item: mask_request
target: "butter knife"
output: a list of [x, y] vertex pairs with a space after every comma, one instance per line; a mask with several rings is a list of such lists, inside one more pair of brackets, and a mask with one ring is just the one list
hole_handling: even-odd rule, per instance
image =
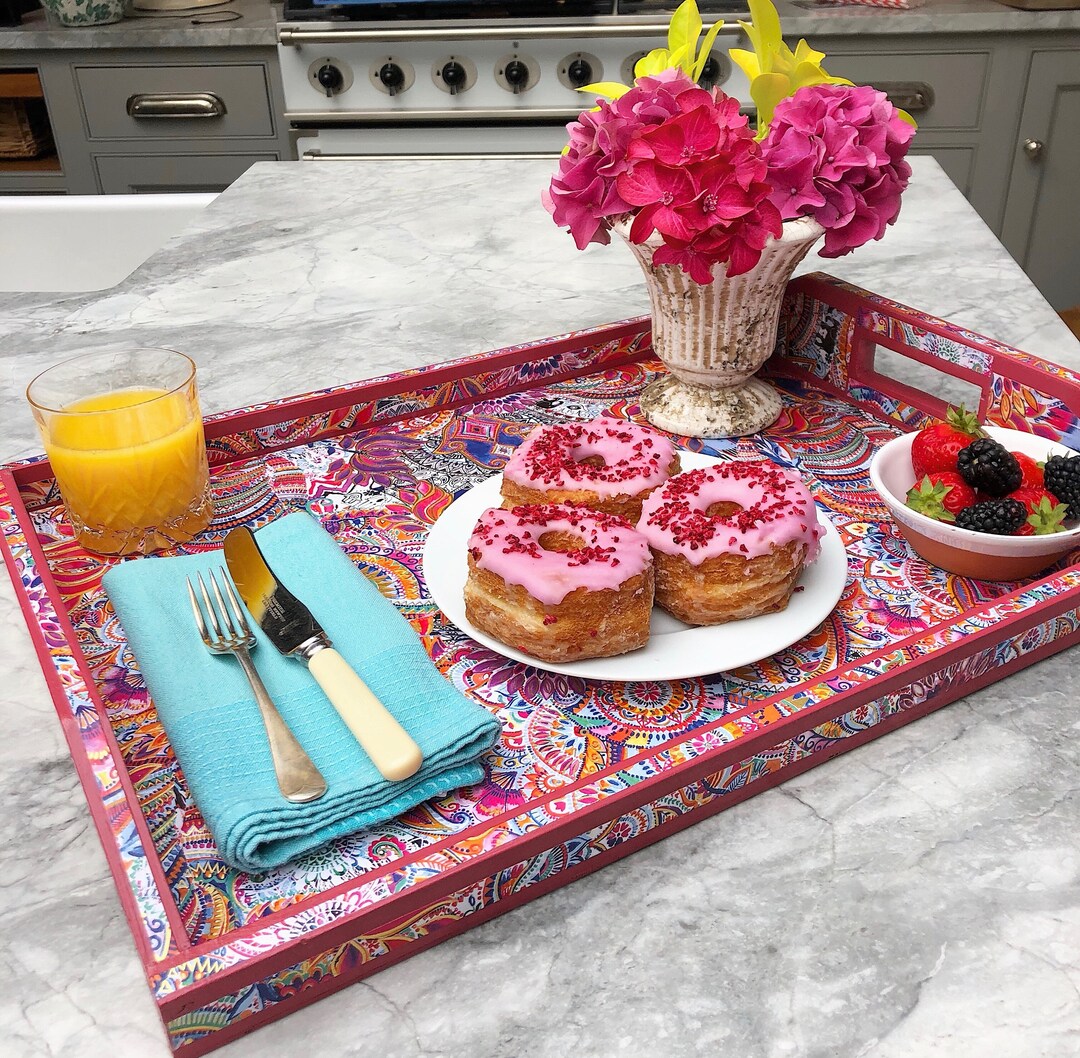
[[378, 770], [387, 780], [398, 781], [413, 775], [422, 765], [422, 753], [416, 743], [339, 653], [308, 608], [279, 582], [266, 562], [252, 533], [245, 526], [230, 531], [225, 538], [224, 553], [230, 574], [248, 609], [272, 643], [282, 654], [302, 660]]

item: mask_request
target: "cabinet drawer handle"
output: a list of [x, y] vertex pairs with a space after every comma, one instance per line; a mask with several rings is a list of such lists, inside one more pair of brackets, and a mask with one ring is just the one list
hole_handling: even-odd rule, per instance
[[188, 119], [192, 118], [211, 119], [220, 118], [227, 113], [224, 101], [219, 96], [209, 93], [193, 93], [183, 95], [161, 94], [136, 94], [128, 97], [126, 109], [129, 116], [139, 119]]
[[935, 95], [932, 86], [924, 82], [875, 82], [873, 86], [878, 90], [886, 93], [891, 103], [898, 108], [911, 112], [919, 112], [928, 110], [934, 103]]

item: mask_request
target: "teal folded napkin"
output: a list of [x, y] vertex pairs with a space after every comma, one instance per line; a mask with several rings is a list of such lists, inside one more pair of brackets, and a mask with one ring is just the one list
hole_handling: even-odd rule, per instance
[[268, 525], [256, 533], [261, 550], [280, 581], [308, 606], [341, 653], [419, 745], [425, 761], [416, 776], [390, 783], [379, 773], [300, 660], [281, 655], [258, 628], [253, 660], [279, 710], [328, 783], [328, 791], [321, 799], [301, 805], [285, 801], [278, 789], [264, 729], [249, 685], [235, 656], [209, 654], [197, 633], [184, 580], [225, 565], [220, 550], [191, 556], [131, 559], [109, 570], [103, 581], [196, 802], [226, 862], [252, 872], [279, 866], [333, 839], [389, 820], [423, 801], [482, 779], [481, 755], [497, 741], [499, 721], [455, 689], [436, 669], [411, 626], [310, 515], [298, 511]]

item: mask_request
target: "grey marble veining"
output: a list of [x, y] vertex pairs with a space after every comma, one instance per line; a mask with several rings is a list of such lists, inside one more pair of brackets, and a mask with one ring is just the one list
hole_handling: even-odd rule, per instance
[[[317, 1003], [220, 1050], [223, 1058], [545, 1058], [665, 1055], [755, 1058], [1066, 1058], [1080, 1054], [1080, 806], [1075, 778], [1080, 761], [1074, 650], [1046, 661], [559, 891]], [[596, 247], [580, 255], [537, 204], [547, 163], [356, 163], [338, 165], [262, 164], [249, 171], [192, 226], [118, 288], [88, 296], [0, 296], [0, 457], [38, 450], [21, 392], [34, 370], [77, 351], [125, 340], [178, 346], [197, 358], [206, 408], [214, 411], [646, 312], [644, 285], [625, 246]], [[151, 1058], [168, 1052], [53, 709], [11, 589], [0, 587], [0, 887], [0, 1054], [14, 1058]], [[933, 161], [919, 158], [899, 223], [883, 241], [836, 262], [809, 258], [803, 270], [817, 267], [1060, 362], [1080, 368], [1080, 347]]]
[[[7, 374], [0, 398], [3, 428], [0, 457], [11, 459], [38, 450], [39, 443], [23, 400], [23, 387], [39, 369], [64, 357], [119, 341], [179, 348], [197, 360], [205, 411], [215, 412], [648, 313], [648, 300], [638, 266], [625, 246], [594, 246], [581, 253], [540, 207], [539, 196], [554, 167], [549, 161], [508, 160], [497, 162], [435, 162], [259, 163], [207, 208], [200, 219], [114, 289], [82, 295], [0, 295], [0, 346]], [[1080, 346], [932, 158], [917, 157], [899, 221], [882, 241], [830, 262], [811, 252], [798, 271], [825, 271], [1051, 360], [1080, 366]]]
[[809, 0], [775, 0], [786, 38], [808, 37], [813, 44], [813, 36], [842, 35], [869, 36], [911, 34], [916, 35], [937, 35], [961, 33], [992, 33], [1043, 32], [1080, 28], [1080, 10], [1022, 11], [991, 0], [929, 0], [921, 6], [905, 9], [892, 9], [853, 4], [815, 4]]
[[[152, 18], [136, 13], [112, 25], [70, 28], [48, 20], [43, 10], [27, 15], [20, 27], [0, 27], [0, 49], [151, 48], [252, 46], [276, 44], [276, 23], [281, 17], [281, 7], [262, 0], [233, 0], [231, 6], [177, 18]], [[838, 35], [866, 36], [912, 34], [1047, 32], [1080, 28], [1080, 10], [1020, 11], [991, 0], [928, 0], [923, 6], [904, 11], [852, 5], [817, 5], [808, 0], [776, 0], [786, 37]], [[234, 10], [242, 14], [242, 20], [213, 24], [214, 10]]]
[[[0, 27], [0, 49], [26, 50], [124, 48], [236, 47], [276, 44], [276, 20], [281, 11], [266, 0], [232, 0], [227, 6], [183, 12], [167, 12], [168, 17], [133, 10], [119, 22], [100, 26], [68, 27], [53, 19], [42, 9], [27, 13], [19, 27]], [[238, 13], [241, 18], [223, 22], [216, 21], [225, 11]]]

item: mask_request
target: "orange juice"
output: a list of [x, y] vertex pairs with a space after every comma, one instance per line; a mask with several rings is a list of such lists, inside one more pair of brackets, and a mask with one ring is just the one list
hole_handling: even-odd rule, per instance
[[132, 387], [84, 397], [49, 415], [43, 429], [45, 448], [70, 517], [81, 543], [94, 550], [112, 553], [153, 550], [192, 537], [210, 522], [209, 476], [202, 423], [194, 386], [171, 390]]

